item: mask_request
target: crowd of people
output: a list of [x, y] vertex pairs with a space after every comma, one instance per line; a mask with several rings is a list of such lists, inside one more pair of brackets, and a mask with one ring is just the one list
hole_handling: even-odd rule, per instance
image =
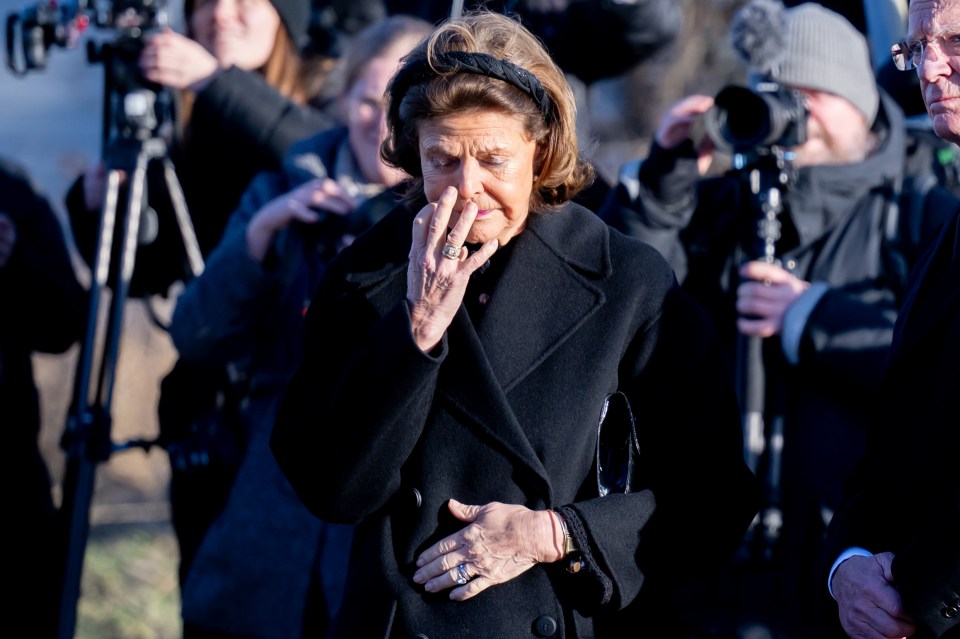
[[[30, 521], [14, 568], [25, 600], [50, 601], [48, 620], [56, 621], [61, 553], [51, 480], [37, 441], [41, 421], [30, 354], [65, 351], [84, 335], [90, 302], [72, 267], [65, 232], [89, 266], [121, 253], [122, 236], [104, 237], [100, 212], [111, 197], [143, 209], [129, 293], [134, 298], [177, 296], [167, 329], [179, 358], [160, 384], [159, 438], [171, 462], [170, 508], [178, 544], [182, 629], [185, 639], [224, 638], [515, 636], [621, 637], [625, 628], [677, 639], [955, 637], [960, 633], [960, 481], [954, 460], [960, 428], [948, 407], [960, 381], [960, 185], [950, 182], [945, 152], [960, 142], [960, 0], [912, 0], [886, 66], [872, 53], [863, 13], [817, 3], [748, 0], [729, 23], [730, 46], [743, 60], [744, 82], [716, 95], [691, 92], [665, 110], [646, 153], [623, 164], [616, 184], [607, 184], [594, 165], [582, 86], [629, 70], [679, 42], [683, 5], [657, 0], [471, 2], [451, 16], [449, 3], [361, 2], [354, 10], [369, 20], [325, 45], [330, 65], [310, 58], [308, 0], [187, 0], [184, 34], [167, 28], [147, 37], [137, 65], [143, 78], [170, 97], [173, 122], [154, 131], [170, 160], [135, 167], [126, 146], [110, 144], [68, 191], [63, 229], [41, 189], [13, 162], [0, 163], [0, 285], [13, 302], [0, 321], [0, 397], [13, 408], [19, 472], [33, 481], [15, 500]], [[598, 427], [615, 392], [626, 398], [633, 416], [619, 445], [638, 462], [628, 470], [598, 455]], [[908, 121], [919, 97], [937, 140], [934, 153], [918, 153]], [[889, 67], [920, 80], [899, 93]], [[176, 220], [182, 199], [192, 234]], [[622, 473], [613, 493], [599, 478]], [[122, 283], [115, 259], [106, 282]], [[203, 269], [190, 262], [194, 239]]]

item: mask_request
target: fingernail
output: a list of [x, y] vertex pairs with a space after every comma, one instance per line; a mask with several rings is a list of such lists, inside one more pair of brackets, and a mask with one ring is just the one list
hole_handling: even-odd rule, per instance
[[423, 581], [423, 574], [419, 571], [417, 571], [413, 576], [413, 580], [417, 583], [422, 583]]

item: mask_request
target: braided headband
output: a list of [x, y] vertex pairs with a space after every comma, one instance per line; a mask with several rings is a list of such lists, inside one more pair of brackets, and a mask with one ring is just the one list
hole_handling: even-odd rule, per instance
[[522, 91], [535, 102], [546, 121], [550, 122], [550, 99], [546, 91], [537, 77], [524, 69], [510, 62], [487, 54], [458, 51], [435, 54], [432, 67], [427, 59], [418, 60], [407, 64], [398, 71], [393, 80], [392, 87], [391, 111], [395, 120], [398, 115], [399, 105], [404, 96], [411, 87], [436, 77], [440, 74], [463, 72], [486, 76], [504, 81]]

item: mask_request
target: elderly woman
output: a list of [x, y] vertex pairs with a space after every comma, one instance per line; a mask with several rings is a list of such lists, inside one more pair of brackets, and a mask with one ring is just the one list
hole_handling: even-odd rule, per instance
[[[755, 511], [754, 479], [743, 463], [738, 406], [707, 317], [680, 292], [670, 267], [651, 247], [611, 230], [591, 212], [569, 201], [593, 178], [577, 151], [574, 100], [563, 75], [537, 40], [513, 19], [481, 11], [445, 22], [413, 51], [391, 81], [384, 158], [412, 176], [407, 200], [338, 255], [320, 284], [307, 316], [304, 359], [287, 390], [272, 437], [272, 451], [307, 508], [326, 520], [357, 523], [344, 605], [333, 629], [333, 637], [609, 637], [622, 632], [620, 614], [642, 620], [644, 630], [669, 623], [660, 603], [682, 581], [729, 557]], [[598, 418], [607, 394], [623, 390], [637, 414], [641, 472], [637, 491], [599, 497], [595, 467]]]

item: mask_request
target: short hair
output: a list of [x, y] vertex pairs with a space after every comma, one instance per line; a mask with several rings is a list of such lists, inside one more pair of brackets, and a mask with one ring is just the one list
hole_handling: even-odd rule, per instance
[[[521, 118], [526, 132], [538, 147], [534, 168], [537, 181], [530, 202], [530, 213], [544, 212], [567, 202], [592, 183], [595, 177], [593, 166], [579, 155], [576, 125], [576, 104], [573, 92], [563, 73], [537, 38], [513, 18], [495, 12], [476, 10], [443, 22], [407, 56], [388, 88], [387, 136], [380, 151], [384, 162], [408, 173], [413, 179], [405, 196], [408, 204], [422, 196], [423, 184], [417, 125], [421, 121], [473, 109], [498, 111]], [[451, 59], [450, 52], [466, 52], [485, 55], [455, 57], [492, 60], [497, 69], [507, 68], [507, 74], [497, 73], [484, 64], [482, 70], [465, 70], [462, 64], [454, 62], [451, 68], [437, 61]]]

